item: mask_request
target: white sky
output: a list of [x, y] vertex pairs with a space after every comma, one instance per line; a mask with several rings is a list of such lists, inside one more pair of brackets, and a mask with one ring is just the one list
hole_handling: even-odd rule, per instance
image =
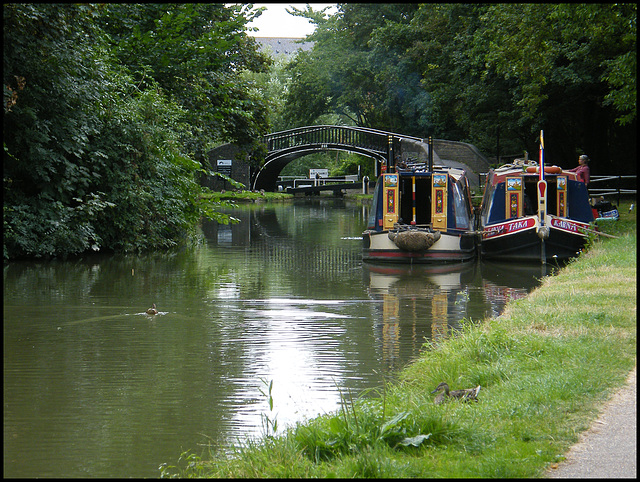
[[[249, 36], [264, 37], [301, 38], [312, 33], [315, 27], [307, 19], [290, 15], [286, 12], [286, 8], [294, 7], [300, 10], [304, 10], [307, 3], [291, 4], [279, 4], [275, 3], [259, 4], [255, 3], [253, 8], [268, 7], [258, 19], [247, 25], [250, 27], [258, 27], [259, 30], [255, 32], [249, 32]], [[327, 13], [333, 13], [336, 11], [335, 4], [331, 4], [309, 3], [315, 12], [327, 6], [335, 7]]]

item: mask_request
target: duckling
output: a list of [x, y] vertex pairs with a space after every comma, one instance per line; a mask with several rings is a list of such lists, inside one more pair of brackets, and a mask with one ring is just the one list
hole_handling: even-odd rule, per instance
[[435, 404], [439, 404], [444, 403], [445, 397], [454, 398], [464, 401], [477, 401], [477, 396], [480, 390], [481, 386], [479, 384], [476, 388], [462, 389], [450, 391], [448, 384], [445, 382], [441, 382], [432, 393], [440, 392], [434, 401]]
[[157, 304], [153, 303], [152, 307], [146, 310], [146, 313], [150, 315], [154, 315], [158, 314], [158, 310], [156, 309], [156, 305]]

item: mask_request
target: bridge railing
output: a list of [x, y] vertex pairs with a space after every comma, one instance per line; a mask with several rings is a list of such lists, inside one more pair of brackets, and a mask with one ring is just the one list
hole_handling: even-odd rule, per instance
[[385, 152], [388, 148], [388, 137], [376, 133], [362, 132], [347, 128], [334, 126], [312, 126], [285, 131], [269, 135], [265, 137], [269, 152], [278, 151], [304, 145], [348, 145], [360, 147], [380, 152]]
[[358, 175], [345, 175], [345, 176], [326, 178], [295, 178], [293, 181], [293, 187], [303, 187], [298, 184], [302, 182], [304, 186], [322, 186], [330, 184], [342, 183], [340, 184], [351, 182], [353, 183], [358, 182]]
[[276, 186], [277, 174], [290, 162], [313, 151], [338, 150], [354, 152], [371, 158], [376, 161], [376, 176], [386, 163], [388, 168], [404, 155], [414, 154], [428, 158], [426, 146], [423, 139], [380, 130], [350, 126], [318, 125], [301, 127], [269, 134], [263, 137], [263, 141], [266, 145], [267, 151], [263, 166], [251, 174], [251, 183], [252, 189], [274, 189]]
[[[324, 145], [328, 146], [333, 145], [352, 146], [383, 153], [388, 151], [390, 137], [398, 138], [398, 134], [373, 129], [345, 126], [333, 126], [321, 125], [319, 126], [308, 126], [270, 134], [264, 137], [269, 151], [273, 152], [305, 145]], [[403, 138], [420, 139], [403, 136]]]

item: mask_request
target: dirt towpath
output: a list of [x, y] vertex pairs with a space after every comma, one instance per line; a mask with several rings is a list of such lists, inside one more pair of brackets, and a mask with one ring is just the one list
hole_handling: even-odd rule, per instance
[[627, 384], [614, 395], [611, 400], [607, 402], [599, 416], [590, 429], [581, 434], [578, 443], [571, 447], [566, 456], [566, 460], [548, 469], [544, 475], [549, 478], [637, 478], [637, 440], [636, 436], [637, 416], [636, 407], [637, 365], [630, 373], [627, 379]]

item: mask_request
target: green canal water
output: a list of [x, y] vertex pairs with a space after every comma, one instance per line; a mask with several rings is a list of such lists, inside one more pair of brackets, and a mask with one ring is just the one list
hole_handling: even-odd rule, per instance
[[[544, 274], [539, 267], [475, 263], [452, 267], [378, 266], [361, 263], [361, 234], [365, 227], [369, 208], [338, 199], [316, 198], [275, 205], [254, 205], [233, 211], [242, 222], [233, 226], [203, 225], [204, 244], [199, 248], [176, 253], [141, 256], [93, 256], [75, 260], [43, 262], [15, 262], [4, 265], [4, 477], [158, 477], [160, 463], [175, 463], [183, 449], [200, 453], [208, 446], [222, 450], [233, 443], [262, 435], [264, 414], [284, 427], [339, 407], [341, 390], [355, 393], [378, 387], [419, 354], [425, 341], [450, 336], [463, 317], [479, 320], [499, 314], [509, 299], [525, 296]], [[272, 381], [273, 412], [264, 394]], [[160, 313], [152, 317], [144, 313], [155, 302]]]

